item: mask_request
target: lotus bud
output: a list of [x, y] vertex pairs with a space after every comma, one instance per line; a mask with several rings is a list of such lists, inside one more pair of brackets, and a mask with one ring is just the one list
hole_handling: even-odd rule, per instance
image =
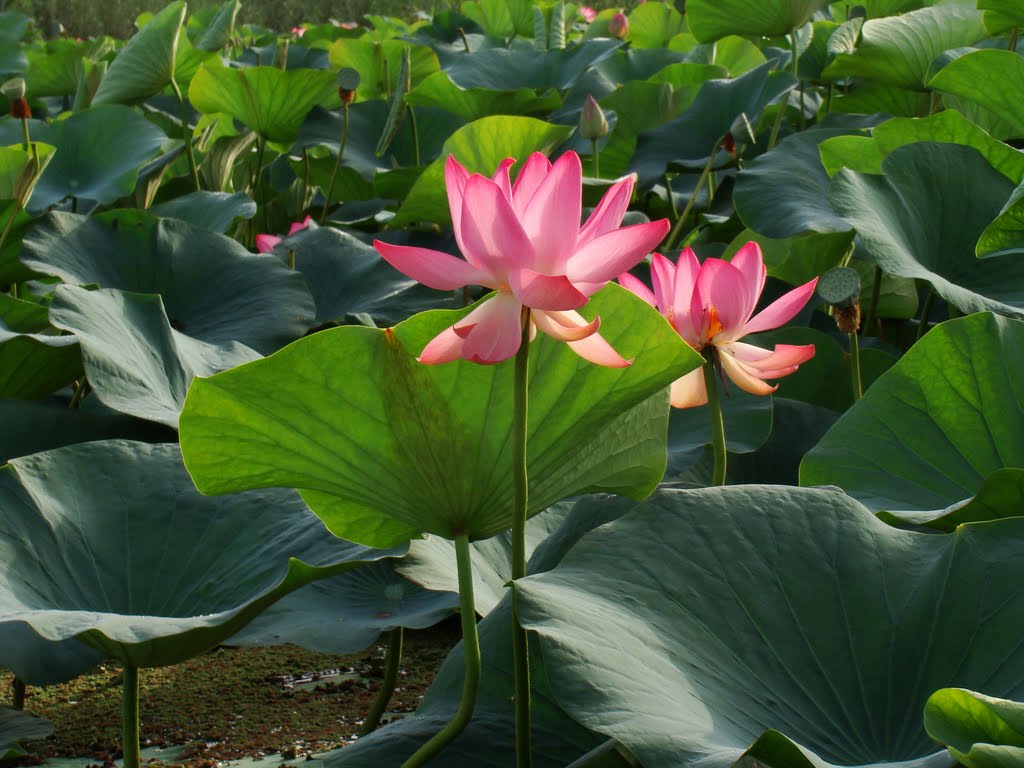
[[344, 105], [349, 105], [354, 101], [357, 89], [360, 83], [360, 74], [356, 69], [349, 67], [345, 67], [340, 70], [337, 76], [338, 91], [339, 97]]
[[620, 12], [614, 15], [610, 20], [608, 26], [609, 34], [613, 37], [619, 39], [625, 39], [629, 32], [629, 24], [627, 16], [624, 13]]
[[579, 130], [582, 137], [588, 140], [595, 140], [607, 135], [609, 127], [607, 120], [601, 108], [592, 95], [587, 95], [581, 114]]
[[31, 117], [31, 112], [28, 104], [25, 98], [25, 82], [23, 78], [17, 77], [4, 83], [0, 89], [11, 101], [10, 112], [11, 116], [18, 119], [27, 119]]
[[722, 140], [721, 146], [731, 157], [735, 159], [737, 155], [736, 150], [736, 142], [731, 132], [725, 134]]

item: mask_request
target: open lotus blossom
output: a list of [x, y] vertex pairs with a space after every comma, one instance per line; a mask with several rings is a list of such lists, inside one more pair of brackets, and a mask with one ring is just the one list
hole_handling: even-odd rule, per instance
[[[788, 322], [803, 308], [814, 293], [817, 278], [787, 293], [757, 314], [752, 316], [765, 284], [767, 273], [760, 248], [755, 242], [744, 245], [729, 262], [711, 257], [701, 264], [692, 250], [686, 247], [676, 265], [657, 253], [652, 258], [653, 292], [637, 278], [627, 273], [618, 277], [621, 284], [661, 312], [685, 341], [698, 352], [714, 346], [722, 369], [737, 386], [750, 393], [760, 395], [769, 394], [777, 388], [766, 383], [765, 379], [776, 379], [790, 374], [815, 354], [814, 345], [777, 345], [772, 351], [739, 341], [747, 335], [776, 328]], [[708, 398], [702, 370], [698, 369], [675, 381], [671, 388], [671, 402], [674, 407], [683, 408], [707, 404]]]
[[[282, 239], [281, 237], [268, 234], [257, 234], [255, 238], [255, 244], [259, 253], [266, 253], [271, 251]], [[288, 232], [288, 237], [303, 229], [307, 228], [312, 222], [312, 217], [308, 216], [301, 222], [296, 222], [291, 225]]]
[[427, 248], [374, 243], [380, 255], [397, 269], [421, 283], [439, 290], [453, 290], [473, 283], [488, 287], [498, 292], [427, 344], [418, 360], [433, 365], [463, 358], [477, 363], [498, 363], [515, 355], [520, 347], [527, 307], [533, 335], [538, 330], [567, 343], [580, 356], [601, 366], [622, 367], [629, 365], [598, 332], [600, 317], [588, 322], [577, 312], [594, 292], [645, 257], [669, 231], [667, 220], [619, 227], [633, 191], [634, 177], [627, 177], [612, 186], [581, 228], [582, 169], [578, 155], [568, 151], [553, 164], [539, 152], [529, 156], [512, 185], [509, 170], [515, 160], [508, 158], [501, 163], [492, 178], [470, 173], [451, 155], [446, 162], [446, 186], [456, 240], [465, 260]]

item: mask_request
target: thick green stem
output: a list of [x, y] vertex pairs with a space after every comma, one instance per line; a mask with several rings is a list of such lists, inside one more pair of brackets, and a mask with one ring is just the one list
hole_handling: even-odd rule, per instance
[[678, 218], [674, 227], [664, 245], [664, 250], [671, 250], [674, 245], [678, 240], [684, 223], [688, 217], [695, 204], [697, 196], [707, 180], [711, 172], [713, 163], [715, 158], [718, 153], [722, 139], [720, 138], [715, 144], [712, 149], [708, 160], [683, 212]]
[[28, 152], [31, 145], [30, 135], [27, 116], [21, 118], [23, 137], [23, 147], [24, 151]]
[[403, 763], [401, 768], [418, 768], [437, 754], [463, 730], [470, 720], [475, 706], [480, 679], [481, 667], [480, 651], [477, 631], [469, 540], [465, 533], [455, 536], [456, 555], [457, 559], [465, 672], [462, 697], [458, 709], [450, 722]]
[[123, 671], [123, 712], [122, 717], [123, 745], [123, 768], [140, 768], [139, 699], [139, 668], [126, 665]]
[[711, 347], [703, 367], [703, 371], [708, 400], [714, 456], [713, 486], [726, 485], [727, 453], [723, 417], [715, 363], [715, 348]]
[[366, 736], [376, 729], [392, 697], [397, 681], [402, 656], [403, 636], [403, 627], [399, 626], [389, 632], [389, 641], [386, 656], [386, 666], [382, 686], [372, 707], [358, 733], [360, 737]]
[[[513, 580], [526, 577], [526, 546], [525, 535], [528, 500], [527, 445], [528, 409], [528, 372], [530, 333], [530, 316], [528, 308], [525, 313], [521, 344], [515, 359], [513, 431], [513, 470], [512, 557], [511, 571]], [[514, 590], [512, 597], [513, 621], [512, 636], [515, 683], [514, 696], [517, 768], [528, 768], [532, 765], [530, 695], [531, 688], [527, 631], [519, 623], [517, 613], [517, 596]]]
[[881, 268], [876, 266], [874, 270], [872, 293], [864, 322], [862, 326], [865, 333], [870, 333], [874, 325], [879, 301], [883, 274]]
[[600, 178], [599, 150], [598, 141], [596, 138], [591, 140], [592, 150], [593, 174], [594, 178]]
[[319, 224], [324, 224], [331, 203], [333, 188], [341, 165], [347, 139], [349, 124], [349, 104], [343, 103], [343, 123], [341, 135], [339, 141], [339, 151], [332, 171], [327, 189], [324, 190], [324, 206], [321, 212]]
[[935, 294], [933, 289], [929, 288], [929, 291], [922, 307], [916, 339], [921, 339], [928, 329], [929, 324], [928, 320], [934, 301]]
[[854, 402], [858, 401], [863, 395], [859, 351], [859, 341], [857, 332], [855, 331], [849, 334], [850, 348], [851, 371], [852, 393]]
[[25, 682], [16, 676], [12, 682], [12, 708], [20, 711], [24, 709], [27, 687]]
[[1017, 47], [1018, 40], [1019, 34], [1019, 27], [1014, 27], [1011, 32], [1008, 44], [1008, 51], [1015, 51]]
[[171, 85], [178, 102], [179, 112], [182, 128], [184, 143], [184, 147], [195, 192], [201, 191], [201, 185], [192, 144], [193, 135], [191, 126], [190, 126], [182, 92], [172, 76], [171, 81]]
[[414, 164], [418, 168], [421, 164], [420, 142], [418, 128], [414, 108], [410, 105], [407, 109], [410, 122], [410, 129], [412, 136], [414, 152]]
[[263, 172], [263, 166], [265, 154], [265, 147], [266, 141], [261, 135], [257, 139], [257, 151], [256, 170], [254, 182], [254, 186], [261, 210], [263, 223], [263, 231], [267, 232], [269, 228], [269, 216], [267, 208], [267, 197], [264, 183]]

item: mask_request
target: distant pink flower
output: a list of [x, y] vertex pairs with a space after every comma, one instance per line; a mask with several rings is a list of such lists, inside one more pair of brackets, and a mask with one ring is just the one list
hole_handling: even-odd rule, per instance
[[[766, 384], [765, 379], [776, 379], [792, 373], [815, 354], [814, 345], [776, 345], [774, 352], [739, 341], [743, 336], [779, 327], [794, 317], [806, 304], [813, 294], [817, 278], [785, 294], [752, 318], [767, 277], [760, 246], [752, 241], [741, 248], [729, 262], [712, 257], [699, 264], [693, 250], [686, 248], [675, 265], [659, 254], [652, 256], [653, 292], [631, 274], [621, 274], [618, 282], [662, 313], [686, 342], [698, 352], [712, 345], [717, 351], [721, 367], [733, 382], [743, 390], [758, 395], [770, 394], [778, 387]], [[698, 369], [672, 383], [671, 402], [674, 407], [683, 408], [702, 405], [708, 402], [702, 369]]]
[[620, 12], [614, 15], [609, 21], [608, 28], [609, 33], [613, 38], [624, 39], [628, 36], [629, 30], [629, 25], [628, 18], [624, 13]]
[[[255, 238], [255, 245], [259, 253], [266, 253], [272, 251], [281, 240], [281, 237], [268, 234], [257, 234]], [[301, 222], [296, 222], [291, 225], [288, 232], [288, 237], [303, 229], [307, 228], [312, 222], [312, 217], [308, 216]]]
[[349, 29], [349, 30], [358, 28], [358, 23], [351, 21], [341, 22], [333, 21], [334, 25], [340, 28]]
[[300, 38], [304, 35], [306, 30], [304, 27], [297, 26], [292, 28], [291, 33], [293, 37]]
[[469, 284], [480, 284], [498, 292], [426, 345], [418, 360], [432, 365], [462, 359], [480, 363], [498, 363], [515, 355], [520, 346], [526, 308], [530, 310], [531, 332], [541, 331], [567, 344], [580, 356], [599, 365], [618, 367], [629, 365], [597, 332], [601, 318], [588, 322], [575, 311], [612, 278], [639, 262], [667, 233], [670, 225], [664, 220], [620, 228], [633, 188], [634, 178], [629, 176], [611, 187], [581, 229], [582, 170], [578, 155], [568, 151], [553, 164], [539, 152], [529, 156], [513, 185], [510, 180], [511, 157], [502, 162], [491, 179], [469, 172], [450, 155], [445, 166], [446, 186], [456, 240], [466, 260], [439, 251], [374, 242], [379, 254], [396, 268], [421, 283], [439, 290], [453, 290]]
[[594, 8], [587, 6], [580, 6], [579, 12], [585, 21], [589, 23], [594, 21], [597, 16], [597, 12]]

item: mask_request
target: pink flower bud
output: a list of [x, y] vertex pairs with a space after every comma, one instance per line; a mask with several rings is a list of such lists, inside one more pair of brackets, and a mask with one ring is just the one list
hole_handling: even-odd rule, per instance
[[609, 126], [606, 118], [601, 108], [592, 95], [588, 95], [582, 110], [579, 129], [581, 135], [584, 139], [593, 140], [603, 137], [608, 133]]
[[627, 16], [624, 13], [620, 12], [614, 15], [610, 20], [608, 26], [609, 34], [613, 37], [619, 39], [625, 39], [629, 32], [629, 24]]
[[579, 12], [582, 18], [588, 23], [593, 22], [597, 15], [597, 11], [593, 8], [585, 5], [580, 7]]

